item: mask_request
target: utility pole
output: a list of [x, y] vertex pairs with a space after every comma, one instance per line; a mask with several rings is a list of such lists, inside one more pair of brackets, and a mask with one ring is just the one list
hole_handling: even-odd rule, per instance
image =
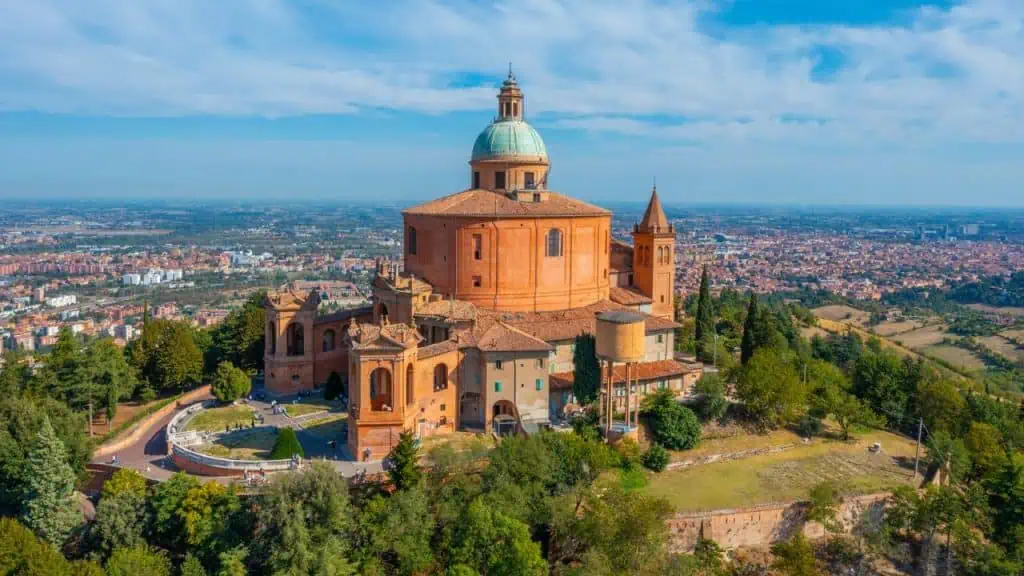
[[914, 478], [916, 479], [918, 475], [919, 465], [919, 458], [921, 442], [923, 426], [923, 418], [919, 418], [919, 425], [918, 430], [916, 447], [915, 454], [915, 459]]
[[90, 399], [88, 407], [89, 431], [89, 435], [91, 439], [93, 436], [93, 407], [92, 400]]

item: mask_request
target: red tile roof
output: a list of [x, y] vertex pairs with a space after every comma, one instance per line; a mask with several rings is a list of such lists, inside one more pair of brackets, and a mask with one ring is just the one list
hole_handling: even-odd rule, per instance
[[[639, 363], [634, 365], [635, 374], [633, 377], [638, 381], [651, 381], [680, 376], [701, 368], [685, 364], [672, 359], [666, 360]], [[562, 372], [549, 375], [550, 388], [555, 389], [566, 389], [572, 387], [573, 379], [573, 372]], [[614, 367], [613, 376], [615, 384], [625, 384], [625, 364], [619, 364]], [[602, 371], [602, 378], [603, 382], [606, 372]]]
[[616, 303], [628, 306], [636, 306], [653, 303], [652, 299], [636, 290], [631, 288], [612, 287], [609, 294], [610, 300]]
[[455, 216], [521, 218], [546, 217], [611, 216], [609, 210], [554, 192], [546, 192], [548, 199], [541, 202], [524, 202], [511, 199], [502, 193], [478, 189], [470, 189], [443, 197], [403, 210], [403, 214], [418, 215], [446, 215]]

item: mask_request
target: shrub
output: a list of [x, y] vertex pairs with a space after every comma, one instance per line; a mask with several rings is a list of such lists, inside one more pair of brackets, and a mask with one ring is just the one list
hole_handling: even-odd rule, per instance
[[324, 396], [326, 400], [334, 400], [344, 394], [344, 385], [341, 377], [339, 373], [333, 370], [326, 381]]
[[645, 467], [655, 472], [662, 472], [668, 465], [670, 458], [668, 451], [658, 444], [653, 444], [643, 455], [642, 462]]
[[823, 424], [821, 419], [810, 414], [805, 414], [800, 420], [797, 425], [798, 431], [801, 436], [808, 438], [821, 435], [823, 431]]
[[304, 451], [293, 429], [289, 428], [285, 428], [280, 431], [270, 456], [274, 460], [288, 459], [296, 455], [300, 457], [304, 457]]
[[626, 470], [631, 470], [635, 468], [640, 464], [642, 456], [641, 449], [637, 442], [629, 438], [624, 438], [615, 445], [615, 449], [619, 456], [622, 468]]
[[716, 419], [721, 419], [725, 414], [728, 408], [728, 402], [725, 397], [725, 388], [721, 377], [717, 374], [711, 373], [703, 375], [695, 385], [694, 392], [702, 397], [695, 407], [698, 415], [705, 422]]
[[251, 387], [251, 383], [249, 375], [244, 371], [227, 361], [223, 361], [217, 367], [211, 387], [212, 394], [219, 400], [223, 402], [232, 402], [248, 394]]
[[699, 441], [701, 433], [700, 423], [692, 410], [681, 405], [670, 390], [660, 390], [644, 399], [643, 408], [643, 413], [650, 424], [655, 442], [668, 449], [675, 450], [686, 450], [695, 447]]

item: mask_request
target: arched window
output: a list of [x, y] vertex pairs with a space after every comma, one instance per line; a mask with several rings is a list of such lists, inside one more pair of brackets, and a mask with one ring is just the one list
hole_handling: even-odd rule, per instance
[[268, 325], [269, 337], [269, 345], [270, 355], [276, 355], [276, 325], [271, 321]]
[[411, 405], [415, 402], [414, 385], [414, 368], [412, 364], [410, 364], [407, 369], [406, 378], [406, 401], [407, 405]]
[[657, 252], [657, 261], [660, 265], [666, 262], [664, 251], [665, 251], [664, 247], [658, 247]]
[[334, 330], [330, 329], [324, 332], [323, 339], [323, 352], [329, 352], [335, 350], [335, 339], [336, 335]]
[[372, 409], [376, 411], [390, 411], [393, 409], [392, 396], [392, 380], [390, 371], [387, 368], [379, 367], [371, 372], [369, 392]]
[[445, 364], [441, 363], [434, 368], [433, 383], [433, 388], [435, 392], [447, 389], [448, 387], [448, 370]]
[[552, 229], [548, 231], [546, 238], [546, 256], [551, 257], [558, 257], [562, 256], [563, 251], [562, 232], [558, 229]]
[[417, 232], [415, 228], [410, 226], [408, 230], [408, 253], [411, 255], [417, 255]]
[[304, 356], [304, 329], [301, 323], [289, 323], [286, 333], [287, 351], [288, 356]]

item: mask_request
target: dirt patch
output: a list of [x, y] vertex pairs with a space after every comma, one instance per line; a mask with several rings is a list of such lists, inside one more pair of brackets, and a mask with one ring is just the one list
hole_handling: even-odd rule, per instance
[[918, 350], [940, 343], [947, 335], [945, 324], [938, 323], [916, 329], [908, 332], [902, 333], [894, 338], [905, 347]]
[[1024, 361], [1024, 348], [1018, 348], [1017, 345], [1000, 335], [977, 338], [981, 343], [994, 353], [1001, 355], [1011, 360], [1019, 363]]
[[1003, 315], [1010, 315], [1020, 317], [1024, 317], [1024, 307], [998, 307], [980, 304], [969, 304], [968, 307], [979, 311]]
[[983, 370], [985, 366], [982, 360], [970, 351], [959, 347], [947, 345], [936, 345], [927, 347], [922, 351], [925, 355], [944, 360], [955, 367], [970, 371], [979, 371]]
[[898, 321], [887, 321], [877, 325], [873, 329], [874, 332], [882, 336], [890, 337], [899, 334], [912, 331], [922, 327], [922, 322], [913, 320], [902, 320]]

